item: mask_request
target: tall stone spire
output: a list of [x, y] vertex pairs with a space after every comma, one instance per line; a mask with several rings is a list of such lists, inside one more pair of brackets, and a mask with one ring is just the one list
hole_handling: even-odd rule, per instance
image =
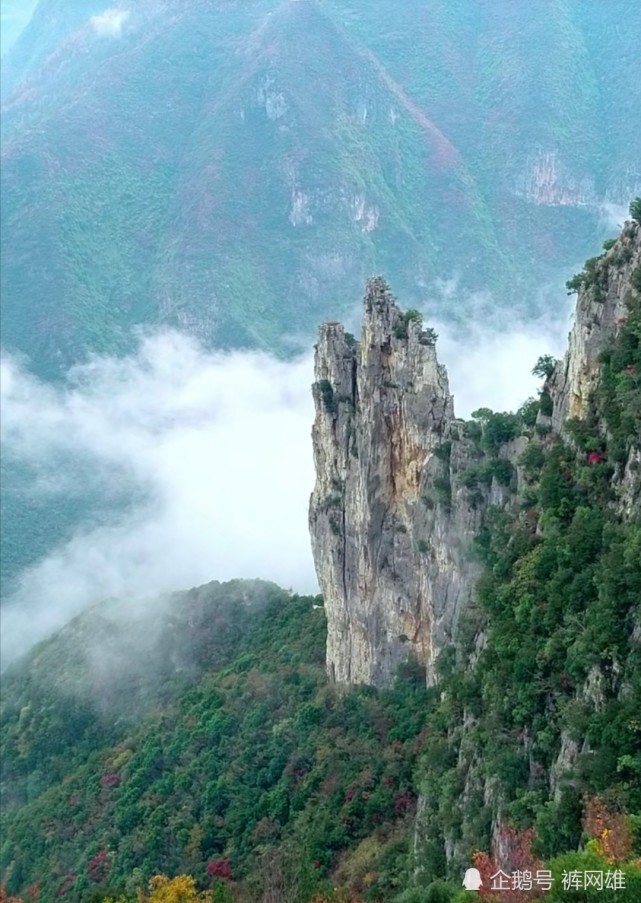
[[466, 552], [481, 517], [457, 479], [472, 453], [470, 441], [458, 436], [445, 368], [437, 362], [434, 331], [424, 329], [419, 314], [401, 311], [384, 279], [377, 277], [368, 281], [364, 301], [364, 321], [360, 343], [347, 334], [339, 323], [323, 324], [316, 350], [314, 396], [316, 408], [313, 441], [317, 479], [310, 506], [310, 528], [315, 562], [328, 618], [327, 666], [330, 679], [340, 683], [390, 684], [398, 664], [412, 657], [426, 666], [428, 682], [434, 682], [434, 657], [450, 636], [462, 607], [468, 600], [477, 570]]

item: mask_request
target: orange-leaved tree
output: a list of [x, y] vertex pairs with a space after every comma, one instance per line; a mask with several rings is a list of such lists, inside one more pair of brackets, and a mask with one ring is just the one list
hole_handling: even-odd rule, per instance
[[0, 884], [0, 903], [23, 903], [22, 899], [13, 896], [9, 896], [3, 884]]
[[195, 881], [191, 876], [183, 875], [171, 879], [159, 874], [150, 880], [148, 893], [138, 890], [138, 903], [212, 903], [212, 895], [210, 891], [198, 892]]
[[633, 836], [627, 816], [621, 811], [607, 806], [601, 797], [597, 796], [587, 801], [584, 809], [583, 828], [591, 839], [591, 846], [594, 851], [605, 859], [611, 864], [623, 862], [629, 858], [633, 845]]
[[[138, 889], [136, 899], [137, 903], [214, 903], [211, 891], [198, 892], [195, 881], [191, 876], [183, 875], [170, 879], [163, 875], [157, 875], [150, 880], [147, 890]], [[109, 898], [103, 903], [130, 903], [121, 897], [117, 899]]]

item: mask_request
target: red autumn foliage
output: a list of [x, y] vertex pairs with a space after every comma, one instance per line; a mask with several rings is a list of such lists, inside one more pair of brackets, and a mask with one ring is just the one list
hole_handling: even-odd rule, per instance
[[217, 878], [224, 880], [233, 880], [233, 876], [230, 859], [225, 858], [209, 861], [206, 868], [207, 873], [210, 877]]
[[358, 789], [355, 785], [351, 785], [347, 790], [344, 797], [344, 805], [352, 801], [356, 795]]
[[573, 685], [572, 681], [569, 675], [564, 671], [559, 677], [559, 683], [563, 689], [572, 689]]
[[519, 832], [509, 826], [501, 830], [495, 839], [493, 856], [478, 851], [473, 858], [473, 866], [479, 870], [483, 884], [478, 893], [479, 899], [501, 903], [526, 903], [542, 898], [547, 892], [533, 881], [531, 889], [521, 889], [512, 885], [499, 891], [493, 885], [493, 879], [500, 871], [511, 877], [516, 873], [528, 873], [532, 876], [544, 868], [542, 862], [535, 857], [531, 849], [535, 833], [531, 830]]
[[491, 876], [495, 874], [497, 870], [496, 865], [488, 854], [477, 850], [472, 859], [472, 864], [479, 872], [481, 877], [482, 883], [479, 893], [479, 898], [484, 899], [492, 899], [494, 894], [490, 891], [491, 883]]
[[107, 876], [111, 866], [111, 863], [107, 855], [107, 851], [103, 848], [99, 852], [90, 862], [88, 866], [88, 876], [91, 881], [97, 883], [102, 882]]
[[415, 798], [414, 794], [410, 792], [403, 793], [397, 793], [394, 798], [394, 804], [395, 812], [398, 817], [405, 815], [412, 810], [414, 804]]
[[588, 463], [593, 464], [597, 464], [603, 462], [606, 456], [602, 453], [597, 451], [594, 451], [589, 453], [587, 457]]
[[5, 889], [4, 885], [0, 884], [0, 903], [23, 903], [22, 899], [15, 897], [10, 897]]
[[322, 793], [326, 796], [331, 795], [337, 787], [339, 782], [338, 777], [336, 773], [332, 773], [325, 778], [321, 786]]
[[109, 788], [119, 786], [121, 782], [121, 778], [120, 775], [114, 773], [110, 773], [102, 776], [100, 782], [101, 787], [105, 788]]
[[414, 752], [418, 753], [422, 750], [424, 746], [427, 741], [429, 735], [429, 731], [427, 727], [424, 727], [417, 736], [413, 742], [412, 747]]

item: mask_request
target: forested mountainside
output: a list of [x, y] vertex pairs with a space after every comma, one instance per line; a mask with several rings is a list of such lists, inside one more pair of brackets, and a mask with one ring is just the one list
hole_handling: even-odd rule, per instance
[[[584, 0], [515, 1], [335, 0], [141, 0], [110, 5], [100, 0], [40, 0], [31, 20], [2, 62], [2, 164], [0, 168], [1, 350], [17, 357], [35, 377], [69, 386], [70, 368], [92, 352], [118, 359], [137, 351], [140, 332], [175, 327], [214, 348], [248, 347], [287, 356], [310, 344], [317, 322], [357, 317], [355, 302], [369, 274], [382, 271], [408, 308], [417, 307], [465, 334], [482, 321], [501, 327], [559, 310], [559, 286], [616, 226], [641, 182], [635, 128], [641, 97], [641, 65], [634, 40], [641, 27], [641, 6], [632, 0], [585, 4]], [[119, 486], [88, 485], [79, 472], [72, 495], [33, 491], [34, 469], [7, 449], [0, 464], [3, 530], [0, 562], [3, 602], [13, 594], [27, 571], [96, 523], [114, 523], [126, 508]]]
[[[324, 598], [299, 598], [266, 583], [212, 584], [131, 612], [125, 602], [93, 609], [37, 648], [5, 675], [0, 726], [3, 762], [1, 874], [9, 892], [26, 900], [87, 902], [109, 899], [163, 901], [450, 903], [479, 898], [461, 889], [462, 872], [473, 863], [485, 880], [483, 898], [492, 899], [489, 877], [497, 870], [549, 876], [548, 901], [637, 903], [641, 895], [641, 468], [641, 200], [621, 235], [567, 284], [579, 297], [567, 356], [536, 362], [544, 387], [515, 414], [481, 409], [468, 422], [455, 419], [445, 372], [435, 358], [436, 334], [411, 310], [402, 313], [383, 279], [368, 284], [361, 342], [333, 323], [323, 326], [317, 350], [315, 449], [318, 482], [309, 508], [312, 537]], [[543, 888], [537, 884], [494, 896], [518, 903], [540, 898]], [[578, 884], [585, 871], [602, 875], [603, 888]], [[354, 538], [369, 525], [359, 557]], [[339, 382], [351, 372], [350, 392]]]
[[606, 228], [602, 216], [615, 215], [641, 185], [634, 114], [641, 105], [641, 72], [635, 39], [641, 27], [641, 10], [634, 0], [589, 5], [579, 0], [471, 3], [305, 0], [253, 0], [249, 2], [146, 0], [106, 8], [103, 2], [43, 0], [3, 63], [2, 238], [3, 344], [29, 356], [37, 373], [51, 378], [91, 350], [115, 354], [130, 345], [132, 326], [163, 323], [178, 326], [217, 346], [250, 346], [286, 352], [322, 319], [346, 315], [368, 274], [383, 271], [409, 306], [429, 301], [436, 314], [464, 321], [477, 308], [533, 310], [564, 271], [580, 262]]

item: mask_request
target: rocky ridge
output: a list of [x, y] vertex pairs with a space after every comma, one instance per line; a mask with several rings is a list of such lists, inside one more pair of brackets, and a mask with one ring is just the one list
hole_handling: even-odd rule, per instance
[[[574, 323], [568, 338], [568, 349], [563, 359], [559, 361], [549, 381], [548, 389], [553, 402], [553, 410], [549, 421], [552, 431], [567, 438], [567, 421], [592, 419], [603, 436], [607, 435], [611, 430], [606, 411], [593, 411], [593, 397], [601, 372], [601, 357], [628, 317], [627, 304], [632, 290], [639, 292], [638, 277], [641, 266], [641, 224], [630, 220], [625, 225], [617, 242], [602, 255], [587, 262], [585, 270], [576, 279], [581, 282]], [[623, 451], [614, 476], [619, 502], [619, 510], [624, 518], [630, 518], [641, 504], [641, 446], [637, 444]]]
[[568, 349], [563, 359], [559, 362], [549, 383], [549, 390], [554, 402], [551, 424], [555, 432], [562, 432], [568, 418], [583, 418], [588, 414], [589, 401], [599, 376], [599, 357], [609, 340], [626, 319], [626, 298], [634, 272], [641, 262], [640, 225], [630, 220], [625, 226], [617, 242], [604, 255], [587, 262], [585, 271], [576, 279], [581, 284], [573, 327], [568, 338]]
[[[413, 658], [425, 667], [428, 685], [436, 682], [435, 662], [440, 650], [454, 638], [460, 614], [472, 601], [480, 567], [472, 552], [472, 542], [489, 507], [514, 505], [524, 481], [519, 457], [535, 435], [534, 429], [509, 432], [514, 423], [499, 421], [493, 440], [480, 441], [481, 425], [456, 419], [445, 368], [437, 362], [434, 331], [425, 329], [416, 311], [401, 312], [386, 282], [378, 276], [366, 285], [362, 339], [357, 341], [338, 323], [324, 323], [316, 349], [314, 396], [316, 410], [313, 444], [317, 478], [310, 505], [309, 520], [314, 558], [328, 619], [327, 664], [329, 678], [336, 683], [389, 685], [399, 664]], [[601, 257], [592, 259], [577, 279], [578, 301], [567, 353], [558, 363], [543, 389], [535, 436], [548, 443], [559, 432], [567, 439], [566, 424], [573, 419], [586, 417], [599, 373], [600, 356], [626, 317], [626, 298], [641, 256], [640, 226], [629, 221], [617, 242]], [[639, 502], [639, 449], [632, 448], [618, 465], [613, 479], [623, 513], [632, 511]], [[602, 434], [609, 429], [602, 412], [592, 412]]]

